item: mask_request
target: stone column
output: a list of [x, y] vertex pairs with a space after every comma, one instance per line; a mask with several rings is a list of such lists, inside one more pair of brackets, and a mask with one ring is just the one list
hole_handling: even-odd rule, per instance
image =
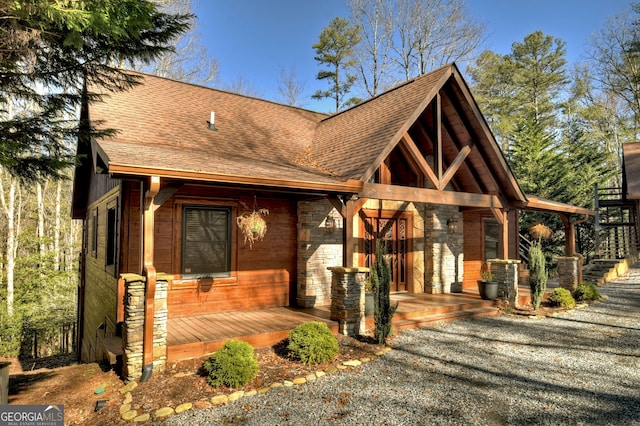
[[328, 267], [332, 274], [331, 297], [331, 314], [330, 319], [339, 321], [339, 333], [346, 335], [351, 336], [362, 334], [366, 331], [365, 318], [365, 291], [364, 284], [369, 268], [357, 267], [352, 268], [338, 267]]
[[[124, 305], [123, 342], [124, 349], [123, 358], [123, 377], [127, 382], [139, 379], [142, 373], [145, 292], [146, 278], [136, 274], [122, 274], [121, 278], [125, 281]], [[168, 278], [159, 273], [156, 284], [154, 325], [153, 337], [154, 371], [160, 372], [164, 370], [166, 362], [167, 312], [167, 304]]]
[[[327, 199], [318, 201], [302, 201], [297, 204], [298, 235], [297, 254], [297, 276], [296, 305], [307, 308], [321, 306], [328, 306], [331, 302], [331, 273], [327, 271], [327, 265], [341, 265], [343, 256], [342, 241], [343, 221], [339, 214]], [[334, 219], [334, 225], [331, 229], [327, 227], [327, 219], [330, 217]]]
[[494, 280], [498, 282], [498, 298], [507, 300], [511, 306], [516, 307], [518, 302], [518, 266], [521, 260], [507, 259], [489, 259], [487, 263], [494, 278]]
[[579, 257], [558, 257], [558, 270], [559, 286], [566, 289], [570, 291], [576, 290], [579, 284], [578, 279]]

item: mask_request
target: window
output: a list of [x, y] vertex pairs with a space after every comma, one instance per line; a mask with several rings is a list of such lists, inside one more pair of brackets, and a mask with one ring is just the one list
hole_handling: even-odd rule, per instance
[[107, 208], [107, 226], [105, 262], [105, 266], [110, 267], [115, 267], [116, 256], [117, 250], [117, 213], [116, 206], [112, 206]]
[[192, 277], [229, 277], [231, 272], [231, 207], [185, 206], [183, 210], [182, 257], [181, 273], [183, 278]]
[[494, 259], [499, 258], [500, 227], [497, 221], [491, 220], [483, 220], [484, 248], [484, 260], [490, 259]]
[[91, 219], [91, 240], [90, 245], [91, 255], [95, 258], [97, 258], [98, 238], [98, 210], [96, 207], [93, 211]]

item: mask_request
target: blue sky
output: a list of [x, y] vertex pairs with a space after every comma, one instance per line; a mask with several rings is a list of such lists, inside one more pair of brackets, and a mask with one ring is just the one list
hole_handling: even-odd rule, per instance
[[[326, 90], [326, 82], [317, 81], [315, 77], [320, 68], [314, 58], [314, 51], [311, 46], [316, 42], [321, 31], [336, 16], [346, 17], [349, 13], [345, 0], [200, 0], [195, 12], [198, 17], [201, 40], [212, 56], [220, 62], [220, 84], [229, 83], [240, 78], [245, 80], [266, 99], [278, 100], [277, 85], [279, 70], [293, 68], [299, 80], [305, 83], [305, 94], [308, 98], [318, 89]], [[584, 53], [589, 36], [604, 24], [606, 18], [614, 16], [630, 5], [630, 0], [467, 0], [469, 14], [487, 26], [488, 39], [485, 48], [501, 54], [509, 53], [513, 42], [523, 40], [525, 36], [537, 30], [562, 39], [567, 43], [567, 58], [570, 63], [580, 59]], [[304, 103], [306, 108], [326, 112], [331, 112], [331, 104], [310, 99]]]

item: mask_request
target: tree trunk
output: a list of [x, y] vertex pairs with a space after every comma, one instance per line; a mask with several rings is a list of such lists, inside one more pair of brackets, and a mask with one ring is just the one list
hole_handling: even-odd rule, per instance
[[58, 179], [56, 187], [55, 217], [54, 234], [54, 270], [58, 271], [60, 268], [60, 260], [61, 256], [60, 251], [60, 237], [61, 215], [60, 217], [61, 209], [61, 205], [62, 181]]
[[8, 193], [5, 193], [5, 187], [4, 183], [5, 173], [0, 173], [0, 199], [6, 219], [6, 269], [7, 291], [7, 314], [12, 317], [14, 310], [14, 280], [15, 262], [18, 248], [17, 237], [19, 235], [20, 219], [20, 191], [18, 181], [10, 175], [6, 174], [9, 184]]

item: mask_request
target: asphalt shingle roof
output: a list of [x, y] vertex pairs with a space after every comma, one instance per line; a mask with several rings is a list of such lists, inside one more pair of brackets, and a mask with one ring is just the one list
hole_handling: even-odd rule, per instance
[[[144, 74], [143, 83], [126, 92], [110, 94], [104, 101], [90, 106], [90, 119], [103, 121], [101, 126], [120, 130], [115, 136], [96, 141], [108, 166], [122, 166], [193, 173], [204, 173], [260, 179], [274, 179], [328, 183], [339, 183], [349, 179], [361, 180], [366, 171], [374, 165], [385, 148], [407, 130], [414, 112], [424, 103], [427, 96], [450, 70], [448, 66], [406, 83], [348, 110], [332, 116], [209, 88]], [[209, 129], [207, 124], [211, 111], [215, 112], [215, 132]]]

